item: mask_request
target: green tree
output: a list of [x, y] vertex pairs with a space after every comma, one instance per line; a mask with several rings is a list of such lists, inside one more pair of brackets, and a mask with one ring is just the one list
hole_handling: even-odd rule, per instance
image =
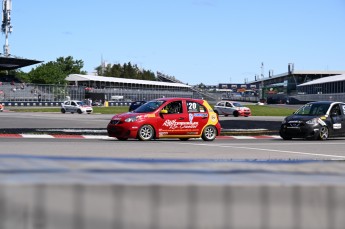
[[41, 84], [64, 84], [66, 83], [65, 79], [67, 75], [64, 73], [60, 65], [55, 62], [52, 62], [52, 61], [45, 64], [43, 64], [34, 69], [31, 70], [28, 74], [29, 81], [32, 83]]
[[37, 67], [32, 69], [29, 73], [24, 73], [21, 71], [17, 71], [16, 75], [23, 80], [30, 83], [43, 84], [65, 84], [67, 83], [65, 79], [69, 74], [86, 74], [86, 72], [81, 70], [85, 63], [81, 60], [75, 60], [71, 56], [65, 57], [59, 57], [56, 61], [52, 61], [42, 64]]
[[56, 62], [57, 64], [65, 74], [69, 75], [70, 74], [86, 74], [86, 71], [82, 71], [81, 69], [83, 68], [84, 64], [85, 63], [81, 60], [73, 60], [73, 57], [71, 56], [65, 57], [67, 58], [61, 57], [57, 58]]
[[155, 75], [152, 71], [141, 69], [136, 65], [132, 65], [131, 62], [127, 62], [129, 63], [124, 63], [122, 66], [119, 64], [108, 65], [104, 67], [100, 66], [96, 67], [95, 70], [96, 70], [98, 75], [110, 77], [124, 78], [131, 79], [147, 80], [156, 81], [157, 79]]

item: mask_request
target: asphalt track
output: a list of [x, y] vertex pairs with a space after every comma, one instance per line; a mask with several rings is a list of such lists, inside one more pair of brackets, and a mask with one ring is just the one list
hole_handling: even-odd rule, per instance
[[[110, 119], [111, 115], [79, 115], [50, 113], [46, 114], [34, 113], [6, 113], [0, 113], [0, 128], [3, 134], [0, 138], [0, 228], [91, 228], [272, 228], [343, 228], [345, 207], [345, 163], [344, 138], [331, 139], [324, 142], [299, 140], [284, 141], [273, 132], [281, 121], [281, 117], [222, 118], [226, 132], [240, 133], [221, 137], [212, 142], [205, 142], [199, 139], [194, 139], [187, 142], [166, 139], [142, 142], [136, 140], [120, 141], [106, 137], [102, 131]], [[269, 122], [259, 129], [260, 122]]]
[[[91, 134], [106, 134], [105, 130], [108, 123], [112, 116], [113, 115], [94, 114], [88, 115], [84, 114], [82, 115], [65, 113], [67, 114], [55, 113], [42, 113], [30, 112], [26, 113], [8, 112], [0, 113], [1, 120], [0, 125], [0, 133], [47, 133]], [[222, 128], [222, 135], [247, 135], [249, 134], [262, 135], [271, 134], [269, 135], [277, 134], [282, 120], [282, 117], [232, 117], [225, 117], [221, 116], [220, 121]]]

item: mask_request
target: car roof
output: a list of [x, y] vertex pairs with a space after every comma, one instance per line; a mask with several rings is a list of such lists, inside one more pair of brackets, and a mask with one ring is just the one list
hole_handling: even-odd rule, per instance
[[[234, 101], [228, 100], [220, 100], [222, 101], [218, 101], [217, 103], [222, 102], [227, 102], [234, 103]], [[238, 101], [238, 103], [239, 103], [239, 102]]]
[[326, 105], [335, 104], [344, 104], [344, 102], [334, 101], [314, 101], [316, 102], [311, 102], [307, 104], [328, 104]]
[[154, 100], [164, 101], [168, 101], [181, 100], [187, 100], [196, 101], [201, 103], [206, 100], [201, 99], [187, 98], [176, 97], [173, 97], [169, 98], [159, 98]]

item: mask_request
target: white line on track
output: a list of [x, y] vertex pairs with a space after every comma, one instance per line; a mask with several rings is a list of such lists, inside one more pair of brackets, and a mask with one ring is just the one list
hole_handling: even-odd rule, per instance
[[252, 147], [236, 146], [232, 144], [233, 145], [222, 145], [212, 144], [198, 143], [182, 143], [185, 144], [191, 145], [206, 146], [212, 147], [231, 148], [246, 149], [250, 150], [263, 151], [269, 152], [284, 153], [290, 154], [305, 155], [314, 156], [325, 157], [329, 157], [334, 158], [331, 160], [345, 160], [345, 156], [334, 155], [328, 154], [324, 154], [310, 153], [294, 151], [278, 150], [273, 149], [257, 148]]

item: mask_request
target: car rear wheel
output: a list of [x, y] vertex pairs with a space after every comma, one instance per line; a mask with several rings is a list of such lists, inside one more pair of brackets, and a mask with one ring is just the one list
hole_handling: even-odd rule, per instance
[[154, 134], [154, 128], [150, 125], [144, 125], [141, 127], [140, 128], [138, 132], [138, 139], [144, 141], [151, 140], [153, 138]]
[[202, 139], [205, 141], [212, 141], [216, 138], [217, 134], [217, 131], [215, 127], [213, 126], [206, 126], [202, 134]]
[[61, 110], [61, 113], [65, 114], [66, 112], [66, 111], [63, 107]]
[[317, 137], [318, 140], [327, 140], [329, 136], [329, 131], [327, 127], [326, 126], [322, 126], [319, 131], [319, 133]]

